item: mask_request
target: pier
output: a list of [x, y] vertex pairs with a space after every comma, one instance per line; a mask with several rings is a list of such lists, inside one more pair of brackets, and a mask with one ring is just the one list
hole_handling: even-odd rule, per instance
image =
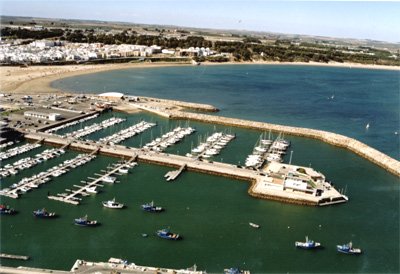
[[[90, 154], [84, 155], [79, 155], [71, 160], [67, 160], [60, 166], [51, 168], [45, 172], [42, 172], [29, 178], [24, 178], [12, 188], [5, 188], [0, 191], [0, 195], [12, 198], [17, 199], [21, 193], [25, 193], [33, 188], [37, 188], [40, 185], [46, 183], [52, 179], [49, 177], [57, 177], [67, 172], [69, 169], [80, 165], [86, 163], [94, 158], [96, 153], [98, 152], [98, 147], [97, 149], [92, 150]], [[70, 142], [66, 142], [63, 146], [70, 145]]]
[[29, 256], [17, 255], [2, 253], [0, 253], [0, 258], [7, 259], [24, 260], [29, 260]]
[[185, 163], [184, 165], [183, 165], [177, 170], [167, 172], [164, 177], [165, 177], [167, 181], [172, 181], [176, 179], [186, 168], [187, 167]]
[[[29, 140], [34, 141], [43, 138], [45, 143], [57, 146], [62, 146], [71, 141], [69, 148], [80, 151], [89, 152], [95, 151], [102, 154], [119, 158], [123, 158], [127, 160], [136, 157], [139, 162], [143, 162], [173, 167], [179, 169], [186, 164], [186, 170], [227, 177], [250, 182], [249, 194], [256, 197], [308, 205], [318, 205], [323, 201], [347, 202], [346, 198], [332, 187], [324, 190], [323, 195], [317, 196], [311, 194], [288, 190], [283, 189], [282, 186], [269, 182], [270, 177], [266, 174], [259, 171], [242, 168], [235, 165], [219, 162], [214, 162], [177, 155], [117, 145], [111, 145], [99, 144], [93, 141], [70, 140], [56, 136], [43, 133], [29, 133], [24, 137]], [[54, 197], [61, 201], [66, 198]], [[76, 204], [76, 200], [75, 202], [71, 204]]]
[[80, 120], [87, 118], [91, 116], [95, 116], [97, 117], [102, 111], [97, 110], [95, 111], [91, 111], [87, 113], [82, 114], [71, 118], [62, 120], [48, 125], [44, 125], [44, 126], [38, 128], [36, 131], [40, 132], [42, 131], [46, 131], [50, 132], [58, 130], [60, 126], [67, 124], [77, 124], [79, 121]]
[[165, 150], [168, 147], [178, 142], [184, 138], [186, 136], [191, 134], [196, 130], [190, 127], [176, 127], [175, 129], [164, 134], [161, 137], [157, 138], [144, 146], [143, 147], [143, 148], [148, 149], [155, 151], [161, 152]]
[[125, 163], [119, 164], [110, 171], [109, 171], [104, 174], [95, 174], [99, 176], [98, 178], [88, 178], [94, 180], [90, 182], [88, 182], [84, 181], [84, 185], [80, 186], [74, 185], [74, 187], [78, 187], [78, 189], [73, 191], [72, 190], [70, 195], [64, 196], [65, 195], [59, 196], [48, 196], [49, 199], [55, 200], [75, 205], [78, 205], [79, 203], [80, 198], [77, 198], [78, 195], [84, 196], [87, 194], [86, 189], [92, 187], [97, 186], [101, 186], [101, 182], [104, 182], [104, 179], [116, 173], [118, 173], [119, 170], [123, 168], [129, 168], [131, 163], [132, 162], [133, 162], [136, 157], [133, 157]]
[[128, 261], [116, 258], [111, 258], [106, 262], [94, 262], [82, 260], [76, 260], [70, 271], [65, 271], [49, 269], [43, 269], [27, 267], [23, 267], [21, 266], [17, 268], [12, 267], [0, 266], [0, 273], [19, 274], [47, 274], [51, 273], [55, 274], [92, 273], [115, 273], [150, 274], [159, 274], [163, 273], [168, 274], [205, 274], [208, 272], [198, 270], [196, 265], [186, 269], [175, 269], [162, 267], [146, 266], [137, 265], [134, 263], [129, 263]]

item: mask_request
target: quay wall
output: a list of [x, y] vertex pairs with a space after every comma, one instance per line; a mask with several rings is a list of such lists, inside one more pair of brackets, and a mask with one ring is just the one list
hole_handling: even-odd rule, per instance
[[248, 194], [251, 196], [256, 198], [263, 199], [272, 200], [280, 202], [295, 204], [309, 206], [316, 206], [319, 204], [317, 203], [312, 201], [301, 199], [295, 199], [291, 198], [291, 199], [279, 196], [270, 195], [259, 193], [253, 192], [253, 185], [256, 183], [254, 182], [250, 188], [249, 187]]
[[325, 131], [312, 129], [288, 126], [245, 120], [241, 119], [216, 116], [205, 114], [192, 113], [177, 111], [171, 111], [168, 116], [172, 119], [186, 119], [209, 123], [225, 125], [265, 131], [266, 130], [270, 130], [274, 132], [281, 132], [286, 134], [317, 139], [332, 145], [350, 150], [351, 151], [381, 167], [400, 178], [400, 162], [393, 158], [355, 139], [342, 135]]

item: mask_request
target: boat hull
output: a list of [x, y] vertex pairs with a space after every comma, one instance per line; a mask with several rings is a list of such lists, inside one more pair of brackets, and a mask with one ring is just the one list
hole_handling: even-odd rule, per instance
[[103, 202], [103, 207], [113, 209], [121, 209], [125, 206], [121, 204], [119, 205], [112, 205], [104, 204]]
[[180, 240], [183, 238], [178, 234], [172, 233], [168, 231], [166, 231], [160, 230], [162, 231], [157, 231], [157, 236], [163, 239], [172, 240]]
[[99, 225], [100, 224], [96, 221], [84, 221], [76, 220], [75, 219], [74, 224], [78, 226], [89, 227], [94, 227]]
[[56, 216], [56, 214], [54, 212], [50, 213], [44, 213], [46, 214], [33, 212], [34, 217], [39, 218], [46, 219], [55, 218]]
[[310, 244], [302, 242], [295, 242], [295, 246], [298, 248], [303, 249], [316, 249], [321, 247], [321, 244], [319, 243]]
[[362, 253], [362, 251], [361, 250], [357, 248], [356, 250], [356, 248], [348, 249], [345, 248], [345, 249], [341, 246], [337, 246], [337, 251], [344, 254], [354, 255], [358, 255]]

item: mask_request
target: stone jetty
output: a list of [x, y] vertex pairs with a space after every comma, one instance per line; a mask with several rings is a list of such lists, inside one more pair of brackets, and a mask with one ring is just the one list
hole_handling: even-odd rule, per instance
[[313, 129], [280, 125], [233, 118], [197, 113], [193, 113], [178, 111], [165, 111], [165, 117], [172, 119], [186, 119], [208, 123], [239, 127], [264, 131], [270, 130], [274, 132], [280, 132], [291, 135], [316, 139], [320, 140], [329, 144], [347, 149], [376, 164], [397, 176], [400, 176], [400, 162], [393, 158], [357, 140], [343, 135], [321, 130], [317, 130]]

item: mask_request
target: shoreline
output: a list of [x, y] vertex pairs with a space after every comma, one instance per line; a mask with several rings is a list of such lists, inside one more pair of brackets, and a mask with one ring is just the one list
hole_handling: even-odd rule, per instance
[[[1, 91], [11, 93], [63, 93], [68, 91], [58, 89], [51, 86], [51, 82], [70, 77], [106, 71], [125, 69], [136, 69], [165, 67], [192, 66], [186, 62], [178, 63], [161, 62], [159, 63], [127, 63], [113, 64], [85, 65], [45, 66], [33, 66], [25, 68], [6, 66], [0, 66]], [[283, 62], [261, 61], [259, 62], [246, 62], [202, 63], [201, 66], [243, 65], [272, 65], [283, 66], [287, 65], [292, 66], [309, 66], [332, 67], [363, 69], [385, 70], [396, 71], [400, 71], [400, 66], [367, 65], [354, 63], [323, 63], [311, 62], [307, 63], [303, 62]]]

